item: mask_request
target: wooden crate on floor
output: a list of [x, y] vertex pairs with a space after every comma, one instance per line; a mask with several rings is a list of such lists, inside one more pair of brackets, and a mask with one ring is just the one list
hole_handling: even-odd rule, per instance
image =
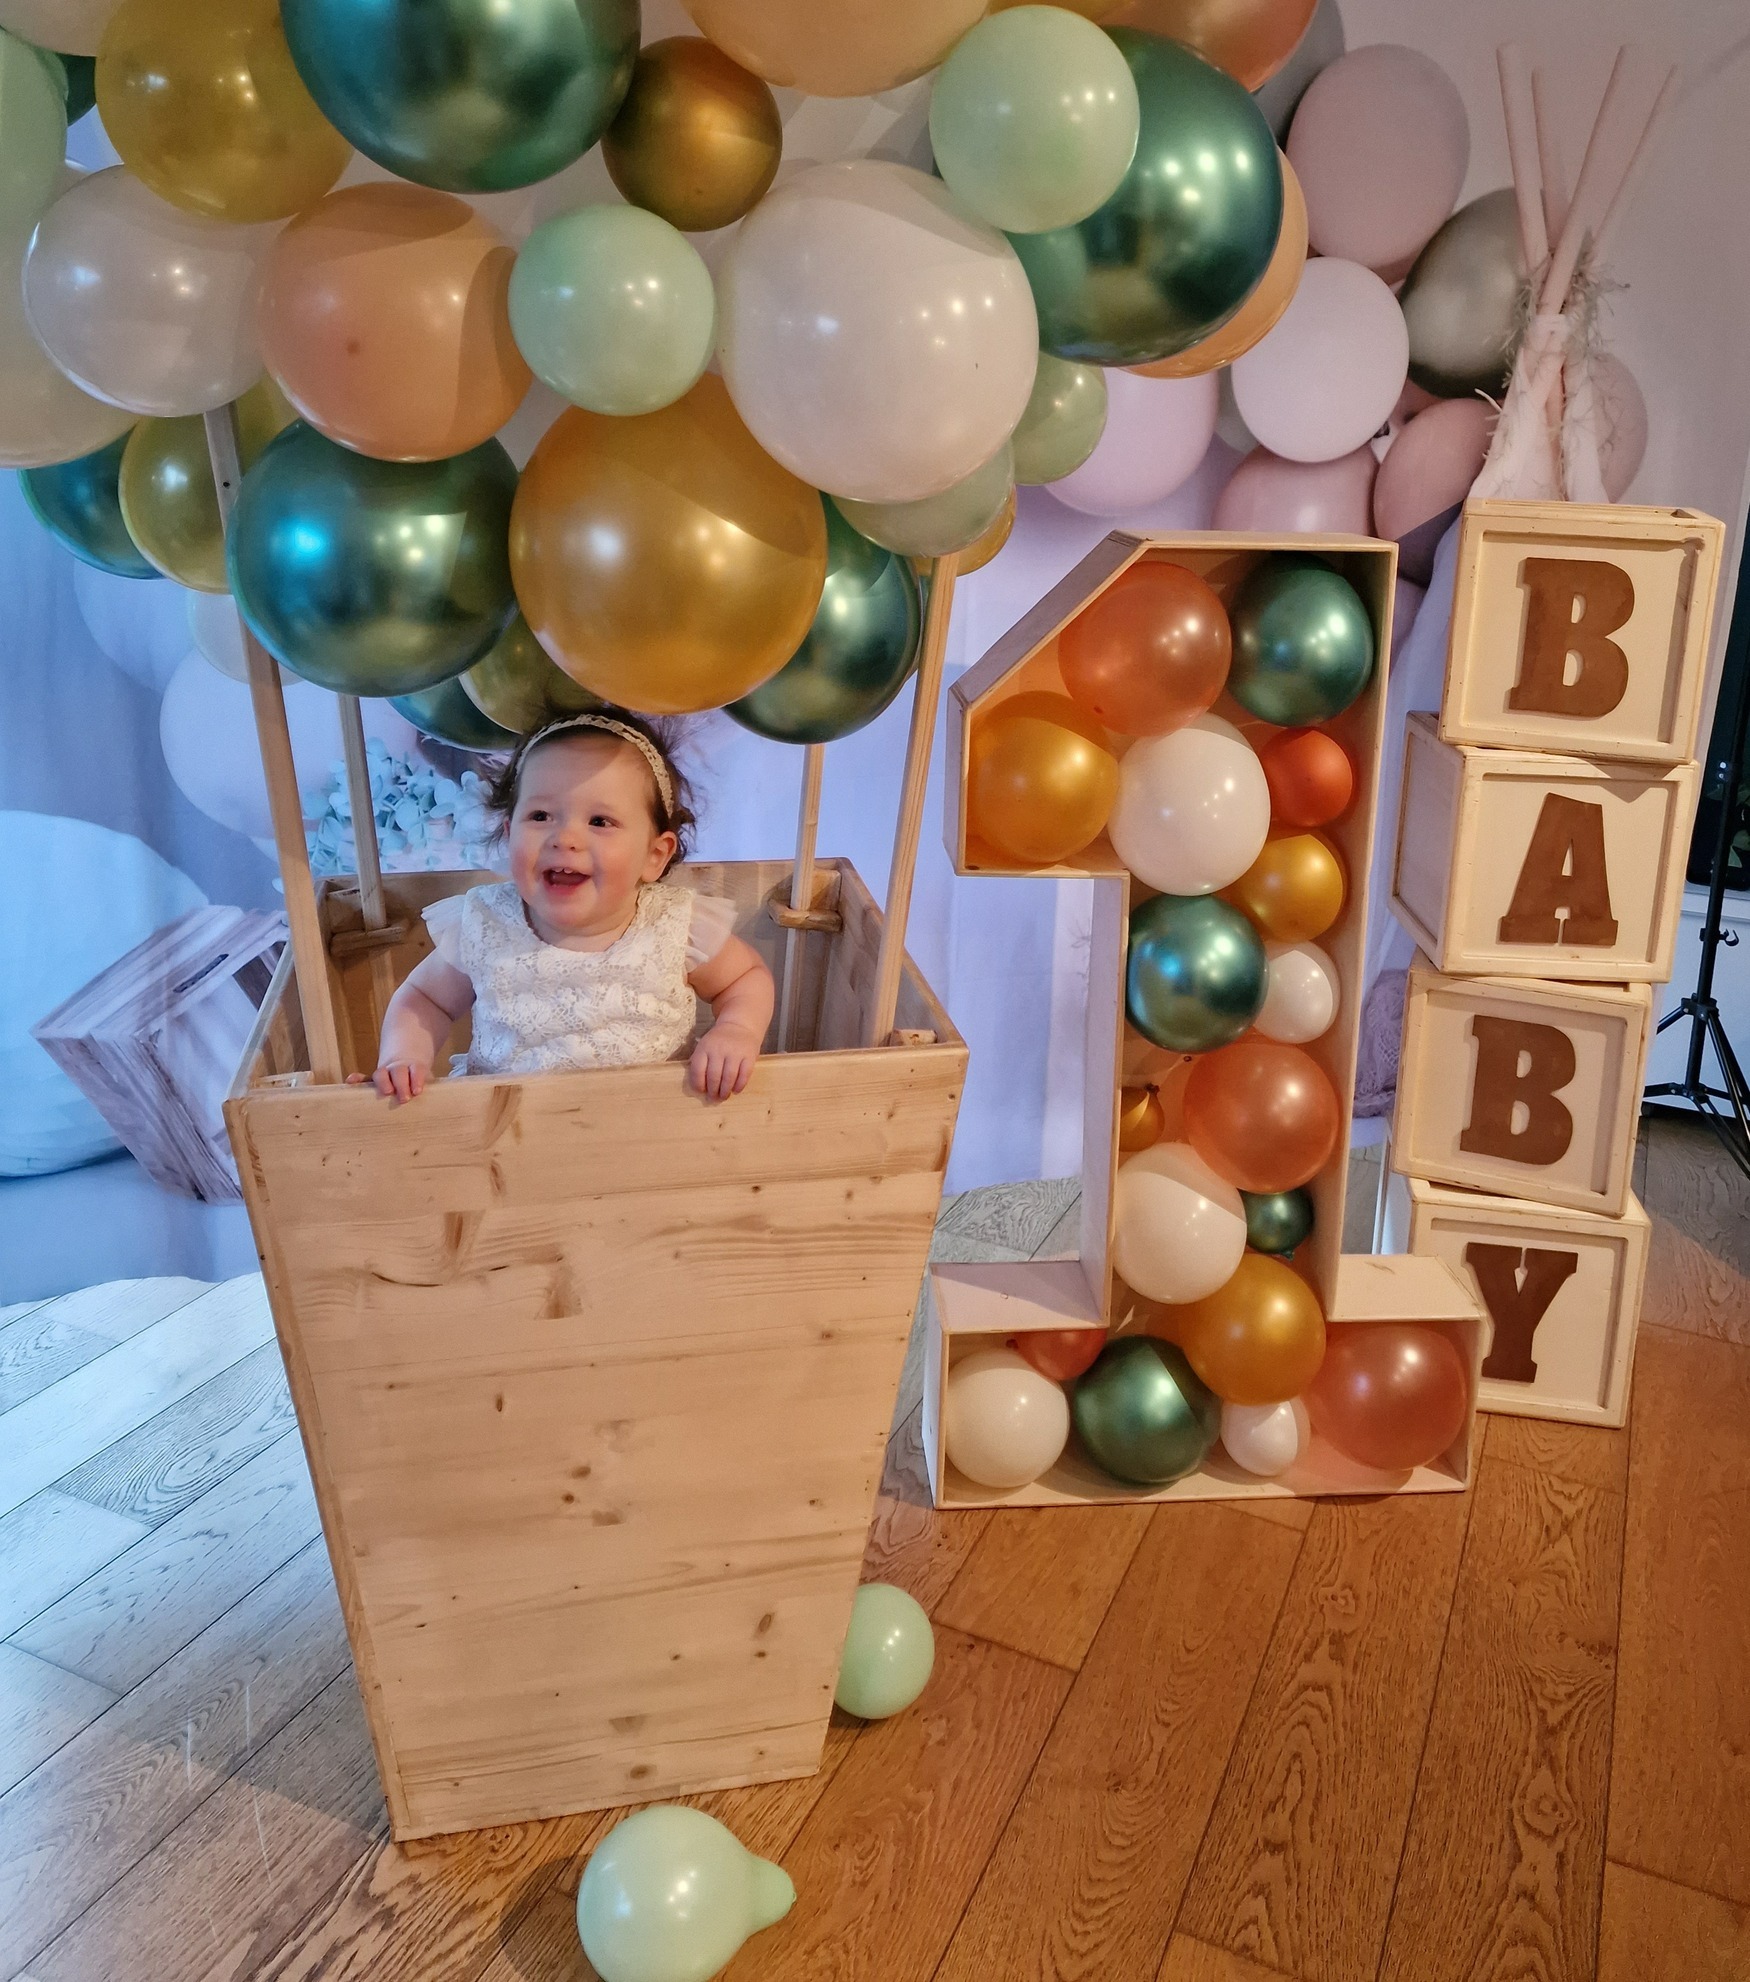
[[[762, 1058], [745, 1093], [718, 1106], [692, 1095], [678, 1063], [512, 1078], [441, 1079], [405, 1108], [283, 1066], [283, 1052], [246, 1070], [227, 1108], [396, 1836], [405, 1838], [809, 1773], [818, 1766], [913, 1311], [933, 1228], [967, 1057], [963, 1042], [913, 967], [902, 978], [895, 1045], [865, 1048], [883, 918], [848, 864], [819, 863], [803, 950], [798, 1049]], [[374, 1063], [381, 943], [363, 925], [357, 891], [325, 882], [319, 901], [349, 1067]], [[771, 960], [785, 942], [766, 905], [791, 882], [789, 862], [682, 868], [671, 878], [737, 901], [740, 931]], [[485, 876], [385, 877], [394, 980], [428, 949], [419, 909]]]

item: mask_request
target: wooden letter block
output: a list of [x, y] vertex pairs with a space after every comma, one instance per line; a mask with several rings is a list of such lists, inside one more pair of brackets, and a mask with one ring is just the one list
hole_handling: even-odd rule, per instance
[[1685, 510], [1493, 501], [1467, 502], [1462, 523], [1440, 734], [1451, 741], [1677, 765], [1693, 754], [1724, 531], [1718, 520]]
[[1393, 1175], [1387, 1187], [1383, 1242], [1447, 1262], [1476, 1293], [1495, 1325], [1492, 1344], [1483, 1366], [1478, 1405], [1485, 1410], [1618, 1427], [1626, 1420], [1630, 1374], [1650, 1240], [1650, 1220], [1631, 1194], [1623, 1217], [1613, 1218], [1445, 1188]]
[[1396, 1168], [1424, 1180], [1620, 1217], [1627, 1206], [1639, 1097], [1649, 1034], [1651, 991], [1646, 985], [1602, 987], [1495, 978], [1460, 979], [1437, 974], [1422, 961], [1409, 975], [1393, 1143]]
[[1442, 740], [1429, 714], [1409, 718], [1393, 873], [1393, 912], [1442, 971], [1602, 982], [1658, 982], [1670, 977], [1696, 791], [1695, 766], [1665, 767], [1453, 744]]

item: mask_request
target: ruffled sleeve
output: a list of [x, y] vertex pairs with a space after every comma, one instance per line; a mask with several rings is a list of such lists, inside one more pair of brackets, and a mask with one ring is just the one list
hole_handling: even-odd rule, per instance
[[693, 898], [685, 965], [689, 974], [701, 968], [719, 953], [733, 932], [737, 911], [734, 903], [726, 898], [695, 894]]
[[423, 917], [436, 954], [443, 962], [458, 970], [462, 968], [460, 952], [461, 924], [468, 895], [464, 892], [441, 898], [423, 911]]

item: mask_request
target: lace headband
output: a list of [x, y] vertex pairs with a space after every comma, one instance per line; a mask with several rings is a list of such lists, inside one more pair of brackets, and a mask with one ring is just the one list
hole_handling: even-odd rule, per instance
[[523, 758], [538, 744], [562, 733], [575, 730], [597, 730], [608, 733], [634, 746], [646, 760], [667, 811], [671, 816], [676, 808], [672, 777], [660, 753], [648, 738], [629, 725], [610, 717], [591, 713], [586, 713], [551, 723], [529, 737], [522, 750]]

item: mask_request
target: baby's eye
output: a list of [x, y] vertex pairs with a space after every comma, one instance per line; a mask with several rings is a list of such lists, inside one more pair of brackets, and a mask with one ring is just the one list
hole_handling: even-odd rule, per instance
[[617, 825], [618, 821], [608, 815], [599, 815], [593, 815], [590, 821], [591, 828], [611, 828]]
[[547, 821], [550, 817], [549, 811], [541, 808], [532, 808], [525, 816], [526, 820], [533, 823], [542, 823]]

